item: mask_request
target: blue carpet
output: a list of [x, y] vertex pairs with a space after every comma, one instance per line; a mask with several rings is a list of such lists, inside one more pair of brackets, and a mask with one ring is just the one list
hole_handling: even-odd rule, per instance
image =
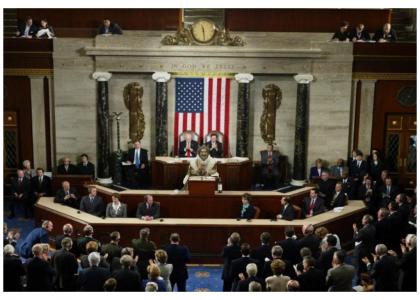
[[188, 270], [189, 274], [189, 278], [187, 282], [187, 291], [201, 292], [216, 291], [223, 291], [223, 282], [221, 279], [222, 267], [217, 266], [213, 267], [201, 266], [196, 267], [189, 267]]

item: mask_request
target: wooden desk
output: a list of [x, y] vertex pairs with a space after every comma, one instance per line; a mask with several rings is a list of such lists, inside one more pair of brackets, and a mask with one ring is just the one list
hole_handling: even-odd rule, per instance
[[[152, 187], [155, 189], [180, 189], [183, 185], [182, 181], [187, 173], [189, 164], [189, 160], [185, 159], [179, 159], [167, 157], [156, 157], [156, 159], [152, 161], [151, 165], [152, 179]], [[250, 160], [240, 161], [235, 161], [235, 158], [228, 158], [226, 159], [218, 159], [220, 160], [217, 165], [218, 172], [222, 180], [223, 188], [225, 190], [250, 190], [252, 181], [252, 163]]]
[[62, 226], [67, 223], [71, 223], [74, 228], [75, 235], [80, 235], [83, 227], [87, 224], [92, 225], [95, 231], [94, 236], [103, 241], [108, 241], [110, 232], [117, 230], [121, 233], [120, 246], [131, 246], [131, 239], [136, 238], [140, 229], [147, 226], [151, 229], [151, 238], [159, 247], [169, 243], [169, 237], [172, 232], [178, 232], [181, 237], [181, 243], [188, 246], [193, 256], [192, 263], [222, 263], [221, 252], [229, 235], [233, 232], [239, 232], [242, 242], [248, 242], [254, 248], [260, 245], [259, 236], [264, 231], [271, 233], [273, 242], [284, 238], [284, 227], [289, 226], [294, 226], [297, 235], [301, 235], [301, 227], [305, 224], [312, 224], [316, 227], [325, 226], [332, 232], [340, 235], [342, 245], [351, 240], [353, 234], [352, 223], [359, 222], [366, 209], [362, 201], [349, 201], [349, 205], [345, 207], [343, 211], [338, 213], [331, 211], [303, 220], [286, 221], [280, 220], [273, 222], [266, 219], [253, 220], [249, 222], [245, 220], [236, 221], [235, 219], [195, 219], [165, 218], [161, 220], [146, 221], [134, 218], [126, 218], [104, 219], [84, 213], [77, 213], [76, 209], [53, 202], [53, 197], [42, 197], [35, 206], [35, 216], [37, 224], [47, 219], [52, 221], [54, 225], [52, 237], [62, 234]]
[[[119, 193], [121, 202], [126, 203], [128, 210], [128, 216], [135, 216], [138, 203], [142, 202], [144, 195], [149, 194], [153, 195], [155, 201], [161, 202], [161, 216], [167, 218], [236, 218], [239, 214], [242, 203], [241, 198], [244, 192], [240, 191], [224, 191], [220, 193], [215, 192], [213, 196], [206, 196], [190, 195], [188, 191], [166, 190], [127, 190]], [[260, 218], [272, 218], [280, 212], [281, 206], [280, 199], [284, 196], [291, 196], [293, 204], [301, 206], [304, 197], [308, 195], [311, 188], [306, 187], [287, 193], [282, 193], [275, 191], [254, 191], [248, 192], [252, 197], [253, 204], [261, 209]], [[98, 194], [102, 196], [106, 202], [111, 202], [111, 195], [117, 191], [97, 185]]]

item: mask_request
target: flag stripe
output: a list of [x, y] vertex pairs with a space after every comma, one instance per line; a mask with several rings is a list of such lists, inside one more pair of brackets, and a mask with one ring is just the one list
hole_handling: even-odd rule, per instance
[[218, 95], [217, 90], [218, 86], [217, 83], [217, 79], [215, 80], [213, 80], [213, 91], [212, 108], [211, 106], [212, 114], [212, 122], [211, 131], [216, 130], [217, 125], [216, 122], [216, 116], [218, 113], [217, 109], [216, 111], [217, 103], [217, 97]]
[[174, 142], [173, 151], [174, 155], [177, 155], [178, 153], [178, 139], [179, 133], [178, 129], [179, 129], [178, 123], [179, 113], [175, 112], [174, 125]]
[[226, 157], [229, 153], [229, 128], [230, 120], [229, 122], [230, 110], [230, 79], [226, 79], [225, 92], [225, 106], [224, 113], [225, 111], [225, 116], [224, 123], [225, 121], [224, 132], [224, 138], [225, 136], [224, 143], [225, 141], [224, 149], [224, 153]]
[[213, 111], [212, 111], [213, 93], [213, 78], [212, 80], [210, 77], [208, 87], [209, 85], [208, 103], [208, 130], [205, 134], [212, 130], [212, 115]]

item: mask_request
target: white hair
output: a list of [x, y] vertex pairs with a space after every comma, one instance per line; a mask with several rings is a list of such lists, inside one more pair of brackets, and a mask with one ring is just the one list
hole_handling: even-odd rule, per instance
[[406, 244], [408, 244], [411, 250], [412, 249], [416, 247], [416, 245], [417, 239], [415, 234], [408, 234], [406, 237]]
[[98, 266], [100, 262], [100, 254], [97, 252], [91, 252], [88, 256], [89, 265], [92, 267], [93, 266]]
[[376, 254], [380, 256], [387, 254], [387, 252], [388, 250], [386, 245], [382, 244], [378, 244], [377, 246], [376, 244], [375, 250]]
[[147, 282], [145, 289], [145, 292], [154, 292], [158, 291], [158, 285], [154, 282]]
[[4, 254], [7, 255], [11, 255], [15, 253], [15, 249], [12, 245], [8, 244], [4, 246]]
[[262, 287], [260, 283], [255, 281], [254, 281], [250, 282], [250, 283], [248, 287], [248, 291], [251, 292], [255, 292], [262, 291]]
[[258, 271], [257, 265], [254, 263], [249, 263], [246, 267], [246, 273], [247, 273], [249, 277], [253, 276], [257, 276], [256, 275]]

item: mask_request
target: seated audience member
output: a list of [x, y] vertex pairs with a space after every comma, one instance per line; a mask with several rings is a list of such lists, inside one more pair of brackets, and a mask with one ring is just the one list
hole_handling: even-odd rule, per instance
[[51, 264], [55, 271], [55, 288], [60, 291], [75, 291], [77, 288], [77, 280], [76, 276], [78, 269], [78, 263], [76, 258], [74, 254], [70, 252], [73, 246], [73, 242], [71, 238], [66, 237], [62, 240], [61, 244], [61, 248], [53, 253], [51, 260]]
[[22, 163], [22, 169], [24, 173], [24, 177], [25, 177], [30, 180], [32, 177], [36, 176], [36, 171], [33, 169], [32, 169], [30, 160], [24, 160]]
[[120, 237], [120, 233], [117, 231], [113, 231], [110, 235], [110, 241], [109, 243], [102, 246], [101, 255], [106, 256], [107, 261], [110, 263], [112, 262], [114, 258], [120, 258], [121, 256], [122, 247], [120, 246], [119, 245]]
[[23, 266], [20, 258], [15, 252], [15, 248], [10, 244], [6, 244], [3, 249], [3, 283], [4, 291], [7, 292], [18, 291], [22, 291], [23, 288], [22, 283], [22, 279], [25, 274], [25, 270]]
[[31, 17], [27, 17], [27, 18], [24, 24], [18, 25], [17, 32], [16, 30], [16, 35], [17, 37], [28, 38], [33, 38], [36, 34], [38, 30], [38, 28], [33, 24], [33, 20]]
[[223, 156], [223, 146], [221, 142], [217, 141], [217, 134], [213, 133], [212, 132], [210, 139], [210, 141], [206, 143], [206, 145], [208, 148], [210, 152], [210, 156], [214, 158], [222, 158]]
[[42, 244], [38, 243], [32, 246], [32, 251], [33, 257], [28, 261], [26, 269], [27, 269], [27, 277], [26, 275], [27, 284], [26, 291], [53, 291], [53, 280], [55, 275], [56, 275], [54, 270], [48, 261], [48, 256], [49, 248], [48, 244]]
[[82, 154], [80, 157], [80, 164], [79, 162], [77, 166], [78, 170], [78, 173], [82, 175], [91, 175], [93, 179], [95, 176], [95, 165], [88, 160], [88, 155], [86, 154]]
[[282, 197], [281, 199], [282, 209], [281, 213], [277, 215], [277, 219], [282, 219], [290, 221], [294, 220], [295, 216], [295, 211], [292, 204], [290, 202], [290, 197]]
[[155, 258], [156, 264], [160, 271], [160, 275], [164, 281], [166, 286], [166, 291], [170, 292], [171, 290], [172, 292], [172, 288], [170, 280], [170, 276], [173, 270], [173, 265], [167, 263], [168, 257], [168, 256], [165, 250], [160, 249], [155, 251]]
[[369, 213], [375, 213], [379, 207], [380, 206], [377, 202], [376, 192], [375, 188], [372, 183], [372, 179], [370, 177], [366, 178], [364, 183], [358, 188], [358, 199], [363, 200], [364, 202], [367, 206], [369, 210]]
[[384, 166], [379, 156], [379, 152], [375, 150], [376, 151], [372, 151], [372, 156], [371, 154], [372, 159], [369, 161], [368, 168], [370, 176], [372, 177], [373, 183], [375, 185], [380, 181], [380, 177], [381, 173], [384, 168]]
[[299, 254], [299, 250], [294, 229], [292, 226], [287, 226], [284, 230], [285, 239], [275, 243], [281, 246], [283, 250], [283, 254], [282, 256], [283, 260], [288, 261], [289, 261], [294, 265], [300, 262], [301, 258]]
[[311, 257], [305, 257], [303, 260], [303, 272], [298, 271], [298, 275], [297, 279], [299, 283], [301, 291], [309, 291], [314, 292], [321, 291], [325, 291], [325, 277], [322, 271], [315, 267], [315, 259]]
[[237, 289], [238, 283], [240, 279], [239, 276], [240, 273], [244, 274], [246, 271], [246, 266], [251, 263], [257, 264], [258, 262], [257, 260], [253, 259], [250, 257], [251, 249], [250, 245], [247, 243], [243, 243], [241, 246], [241, 257], [236, 259], [232, 260], [229, 273], [229, 276], [232, 282], [232, 291], [236, 291]]
[[392, 184], [392, 180], [390, 176], [385, 179], [385, 184], [378, 188], [377, 193], [378, 191], [379, 201], [379, 206], [382, 207], [387, 207], [387, 206], [390, 202], [395, 200], [395, 198], [398, 194], [398, 187]]
[[264, 263], [266, 260], [271, 258], [271, 249], [272, 247], [270, 246], [271, 234], [267, 232], [263, 232], [262, 234], [261, 232], [260, 238], [261, 246], [255, 249], [251, 252], [251, 256], [252, 258], [257, 260], [258, 262], [257, 267], [258, 265], [258, 270], [260, 270], [260, 274], [262, 272]]
[[103, 22], [103, 24], [99, 27], [98, 32], [99, 35], [105, 35], [103, 34], [112, 35], [119, 34], [119, 35], [123, 34], [122, 31], [121, 27], [116, 23], [110, 23], [112, 22], [108, 19], [104, 19]]
[[366, 42], [371, 40], [369, 33], [365, 28], [364, 24], [360, 23], [357, 26], [350, 31], [349, 38], [352, 42]]
[[332, 209], [336, 207], [342, 207], [346, 205], [347, 205], [348, 200], [348, 196], [343, 190], [343, 185], [341, 182], [337, 182], [335, 185], [335, 192], [333, 195], [332, 200], [330, 206]]
[[191, 257], [190, 253], [187, 247], [183, 245], [180, 245], [180, 237], [178, 233], [172, 233], [170, 236], [170, 245], [165, 246], [163, 249], [167, 252], [168, 258], [168, 263], [173, 264], [173, 270], [170, 276], [171, 285], [173, 290], [177, 285], [177, 291], [186, 291], [186, 282], [188, 278], [188, 270], [186, 264], [190, 261]]
[[100, 243], [97, 239], [93, 238], [94, 230], [92, 226], [90, 225], [86, 225], [83, 229], [83, 236], [82, 236], [77, 239], [77, 247], [79, 256], [82, 255], [87, 255], [86, 246], [90, 241], [95, 241], [99, 246], [100, 248]]
[[32, 176], [31, 183], [32, 189], [34, 197], [36, 202], [40, 197], [49, 196], [52, 194], [51, 187], [51, 179], [50, 177], [45, 175], [43, 169], [41, 168], [37, 168], [36, 171], [37, 176], [33, 177]]
[[41, 227], [34, 228], [26, 237], [22, 243], [21, 243], [19, 248], [18, 251], [20, 255], [24, 258], [28, 258], [31, 256], [32, 252], [32, 247], [36, 244], [41, 244], [39, 243], [47, 244], [49, 241], [49, 234], [53, 229], [53, 224], [50, 220], [45, 220], [44, 222], [43, 220]]
[[99, 252], [92, 252], [87, 256], [89, 267], [82, 269], [79, 273], [78, 279], [81, 291], [102, 291], [105, 283], [110, 276], [110, 273], [108, 269], [99, 266], [101, 259]]
[[246, 277], [244, 273], [240, 273], [238, 276], [239, 276], [240, 280], [237, 285], [236, 291], [243, 292], [245, 292], [249, 290], [249, 284], [254, 281], [259, 283], [264, 287], [263, 290], [265, 290], [265, 286], [263, 281], [261, 278], [257, 277], [258, 269], [257, 264], [253, 263], [250, 263], [246, 265]]
[[359, 187], [361, 183], [368, 170], [367, 167], [367, 162], [363, 160], [363, 154], [361, 151], [357, 151], [356, 158], [355, 160], [352, 160], [349, 171], [350, 171], [350, 175], [355, 183], [356, 183]]
[[70, 253], [71, 252], [77, 256], [78, 255], [77, 242], [74, 238], [73, 240], [73, 227], [70, 223], [66, 223], [68, 224], [63, 225], [63, 234], [56, 237], [55, 240], [55, 249], [57, 250], [61, 249], [62, 245], [61, 244], [62, 240], [67, 237], [68, 238], [72, 239], [72, 248], [70, 249]]
[[312, 189], [311, 188], [309, 197], [306, 197], [303, 202], [302, 213], [306, 218], [325, 212], [324, 201], [322, 198], [318, 197], [318, 190], [316, 189]]
[[261, 156], [261, 174], [264, 185], [269, 186], [271, 181], [272, 181], [275, 187], [278, 187], [280, 183], [280, 178], [279, 161], [280, 155], [279, 151], [273, 149], [273, 144], [268, 144], [267, 149], [260, 152]]
[[357, 193], [354, 189], [354, 185], [352, 180], [349, 176], [349, 175], [348, 171], [344, 171], [343, 174], [342, 179], [339, 181], [342, 183], [343, 187], [343, 191], [348, 195], [349, 199], [353, 200], [356, 199], [357, 195]]
[[249, 283], [249, 287], [248, 292], [261, 292], [262, 290], [262, 286], [259, 282], [253, 281]]
[[386, 178], [390, 177], [389, 176], [389, 171], [387, 170], [382, 170], [382, 173], [381, 171], [380, 177], [378, 181], [375, 186], [377, 188], [381, 187], [381, 186], [385, 185]]
[[223, 291], [231, 291], [232, 287], [232, 280], [229, 273], [230, 272], [231, 262], [236, 259], [241, 257], [240, 237], [239, 233], [235, 232], [230, 235], [227, 241], [227, 245], [223, 249], [222, 255], [224, 262], [222, 274], [223, 284]]
[[320, 240], [318, 236], [314, 234], [314, 226], [311, 224], [307, 225], [303, 225], [302, 228], [303, 237], [298, 240], [297, 243], [299, 249], [301, 249], [305, 247], [307, 247], [311, 250], [313, 257], [318, 257], [319, 246], [321, 241]]
[[328, 171], [323, 171], [321, 174], [321, 179], [318, 183], [318, 186], [319, 196], [324, 199], [325, 206], [329, 208], [331, 207], [331, 201], [334, 193], [336, 180], [330, 179], [330, 176]]
[[199, 147], [198, 142], [193, 140], [192, 138], [192, 134], [189, 132], [184, 132], [183, 135], [184, 140], [183, 141], [179, 143], [178, 156], [181, 157], [196, 157], [197, 155], [198, 145]]
[[68, 181], [63, 181], [62, 184], [62, 188], [57, 191], [56, 196], [54, 199], [55, 204], [56, 203], [60, 203], [74, 208], [79, 208], [80, 206], [78, 202], [78, 194], [75, 188], [70, 186], [70, 182]]
[[73, 164], [71, 164], [71, 160], [67, 157], [66, 157], [64, 158], [63, 159], [63, 164], [59, 165], [57, 168], [57, 174], [62, 175], [74, 175], [78, 174], [78, 170], [76, 166]]
[[160, 276], [160, 269], [154, 264], [152, 264], [147, 267], [148, 277], [149, 278], [142, 281], [141, 290], [145, 290], [147, 283], [152, 282], [156, 283], [158, 286], [158, 292], [165, 292], [167, 291], [165, 282]]
[[341, 292], [349, 291], [353, 291], [352, 284], [353, 277], [355, 276], [355, 268], [351, 265], [345, 263], [346, 253], [343, 249], [338, 251], [335, 251], [333, 256], [332, 263], [332, 268], [329, 268], [327, 273], [326, 280], [326, 284], [329, 291], [343, 291]]
[[148, 221], [151, 220], [158, 219], [160, 216], [160, 203], [158, 202], [154, 202], [153, 197], [152, 195], [145, 195], [144, 198], [144, 202], [138, 204], [137, 208], [136, 217], [140, 219]]
[[395, 30], [391, 28], [391, 24], [389, 23], [385, 23], [382, 28], [376, 32], [373, 38], [375, 41], [380, 43], [387, 42], [396, 42], [397, 40], [397, 36]]
[[366, 265], [371, 277], [374, 281], [375, 291], [397, 291], [398, 285], [398, 271], [397, 260], [395, 256], [388, 255], [388, 250], [385, 244], [378, 244], [375, 248], [375, 253], [373, 256], [374, 263], [372, 264], [366, 256], [362, 260]]
[[349, 34], [347, 30], [348, 30], [349, 23], [347, 21], [343, 21], [340, 26], [339, 30], [336, 32], [334, 34], [331, 40], [334, 41], [349, 41]]
[[123, 218], [127, 217], [127, 208], [126, 204], [120, 202], [119, 197], [120, 199], [120, 195], [117, 193], [113, 193], [112, 196], [112, 202], [108, 203], [106, 209], [106, 218]]
[[[81, 255], [80, 258], [80, 264], [81, 268], [88, 268], [89, 266], [88, 255], [93, 252], [98, 252], [99, 244], [98, 242], [94, 241], [89, 241], [86, 245], [86, 255]], [[109, 269], [109, 265], [106, 260], [106, 257], [102, 256], [101, 255], [100, 260], [99, 267]]]
[[141, 148], [141, 141], [134, 141], [134, 147], [128, 150], [127, 159], [126, 163], [129, 165], [128, 168], [129, 183], [133, 188], [142, 187], [147, 183], [148, 169], [149, 162], [148, 161], [148, 150]]
[[296, 278], [296, 273], [293, 267], [292, 262], [283, 258], [283, 249], [280, 245], [276, 245], [272, 247], [270, 257], [267, 257], [261, 269], [260, 273], [262, 274], [258, 277], [260, 277], [264, 280], [268, 277], [273, 275], [271, 265], [272, 261], [280, 259], [281, 260], [285, 263], [284, 275], [288, 276], [291, 278]]
[[330, 233], [326, 227], [320, 226], [322, 227], [318, 227], [315, 231], [315, 235], [316, 235], [319, 237], [320, 241], [320, 249], [322, 249], [326, 248], [327, 244], [327, 237], [331, 235], [335, 237], [336, 239], [336, 243], [335, 248], [336, 246], [337, 250], [341, 250], [341, 245], [340, 240], [337, 234], [334, 234]]
[[24, 211], [25, 218], [29, 218], [32, 214], [33, 208], [30, 192], [31, 192], [31, 184], [29, 179], [24, 176], [24, 171], [17, 169], [17, 177], [12, 179], [11, 184], [11, 194], [13, 195], [13, 199], [10, 202], [10, 213], [9, 218], [14, 218], [15, 214], [16, 206], [23, 207]]
[[242, 196], [242, 203], [239, 218], [242, 219], [253, 219], [255, 215], [256, 211], [254, 207], [251, 203], [251, 201], [252, 199], [250, 194], [246, 193]]
[[285, 276], [283, 274], [286, 268], [286, 266], [285, 262], [280, 259], [274, 259], [271, 263], [271, 268], [273, 275], [273, 276], [268, 277], [265, 279], [266, 285], [266, 289], [267, 291], [278, 292], [283, 292], [287, 291], [287, 283], [289, 282], [290, 278], [291, 277]]
[[141, 285], [141, 279], [140, 274], [136, 271], [131, 270], [131, 267], [135, 265], [135, 262], [131, 256], [127, 255], [123, 255], [120, 260], [122, 268], [121, 270], [117, 271], [111, 276], [116, 279], [117, 283], [116, 291], [140, 291]]
[[323, 272], [325, 277], [327, 275], [327, 271], [330, 269], [334, 254], [338, 249], [336, 248], [337, 240], [335, 236], [333, 235], [329, 235], [327, 236], [326, 237], [326, 243], [322, 243], [321, 246], [321, 253], [319, 257], [316, 261], [315, 264], [317, 268]]
[[345, 166], [344, 161], [345, 160], [341, 159], [342, 158], [338, 159], [336, 165], [332, 166], [331, 169], [331, 176], [334, 177], [343, 177], [343, 174], [349, 169]]
[[354, 233], [353, 238], [355, 245], [353, 256], [354, 261], [353, 264], [356, 268], [357, 274], [359, 278], [360, 273], [366, 272], [366, 267], [362, 260], [366, 256], [370, 255], [373, 251], [374, 247], [374, 242], [376, 231], [375, 226], [371, 223], [373, 223], [373, 217], [367, 214], [362, 217], [362, 223], [363, 227], [359, 229], [358, 228], [356, 223], [353, 224], [353, 229]]
[[309, 179], [312, 180], [312, 179], [321, 177], [322, 172], [328, 170], [324, 167], [323, 166], [323, 160], [321, 159], [317, 159], [315, 162], [315, 166], [310, 169]]
[[95, 216], [99, 217], [103, 217], [104, 215], [104, 203], [102, 197], [98, 196], [97, 195], [97, 191], [96, 187], [92, 186], [88, 187], [89, 195], [82, 197], [81, 201], [80, 202], [80, 210], [89, 214], [95, 215]]
[[6, 222], [4, 222], [3, 225], [3, 245], [12, 245], [15, 249], [17, 244], [17, 243], [20, 238], [20, 234], [19, 230], [8, 230], [8, 226]]
[[357, 157], [357, 153], [360, 151], [356, 149], [353, 149], [350, 157], [348, 158], [347, 165], [350, 171], [350, 168], [353, 162], [355, 162]]
[[49, 25], [47, 20], [45, 19], [41, 19], [40, 24], [41, 25], [38, 29], [37, 34], [36, 32], [36, 37], [40, 38], [44, 38], [51, 39], [56, 36], [55, 35], [55, 34], [52, 26]]
[[106, 280], [103, 286], [103, 290], [107, 292], [114, 292], [116, 289], [117, 283], [116, 279], [111, 277]]
[[290, 280], [287, 284], [287, 291], [290, 292], [295, 292], [300, 291], [300, 285], [298, 281], [296, 280]]

